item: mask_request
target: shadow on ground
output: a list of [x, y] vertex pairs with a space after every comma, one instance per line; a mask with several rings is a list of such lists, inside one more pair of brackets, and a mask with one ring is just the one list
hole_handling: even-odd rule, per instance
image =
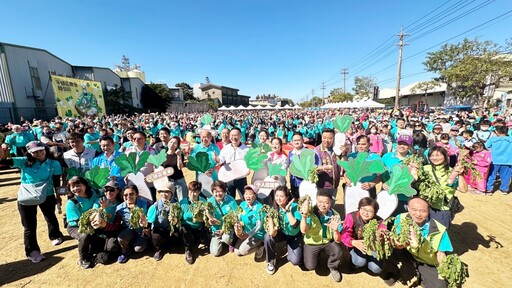
[[36, 275], [46, 271], [47, 270], [56, 265], [64, 259], [61, 257], [56, 255], [72, 250], [77, 249], [77, 245], [73, 245], [68, 247], [64, 247], [60, 249], [44, 253], [46, 259], [41, 262], [37, 263], [31, 263], [30, 260], [26, 259], [21, 260], [0, 265], [0, 286], [15, 282], [24, 278]]
[[464, 222], [460, 224], [454, 224], [450, 225], [449, 229], [449, 233], [452, 243], [454, 247], [454, 252], [459, 255], [462, 255], [470, 250], [475, 252], [481, 246], [487, 249], [491, 247], [491, 242], [498, 243], [496, 246], [501, 245], [495, 238], [494, 236], [490, 235], [486, 238], [478, 232], [478, 227], [476, 224], [469, 222]]

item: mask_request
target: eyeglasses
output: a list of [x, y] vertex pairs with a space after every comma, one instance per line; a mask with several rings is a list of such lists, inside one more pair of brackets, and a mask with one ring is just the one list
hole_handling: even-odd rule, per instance
[[134, 193], [126, 193], [122, 195], [125, 197], [125, 198], [130, 196], [134, 196], [136, 194]]
[[365, 213], [371, 214], [375, 214], [376, 213], [372, 210], [369, 210], [364, 208], [360, 208], [360, 212]]
[[114, 188], [105, 188], [105, 190], [103, 190], [107, 193], [108, 192], [114, 192], [117, 190]]

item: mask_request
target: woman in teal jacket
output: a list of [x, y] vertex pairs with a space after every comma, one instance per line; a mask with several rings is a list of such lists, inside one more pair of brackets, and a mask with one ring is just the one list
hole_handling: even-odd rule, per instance
[[21, 184], [34, 184], [46, 182], [47, 194], [46, 200], [42, 203], [38, 205], [23, 205], [18, 202], [18, 209], [24, 229], [24, 239], [25, 253], [28, 259], [36, 264], [46, 258], [41, 254], [37, 239], [37, 206], [39, 206], [47, 223], [48, 231], [48, 235], [54, 246], [62, 243], [62, 234], [59, 228], [59, 224], [55, 212], [56, 203], [60, 201], [60, 196], [54, 194], [54, 188], [60, 186], [60, 176], [62, 173], [62, 168], [59, 162], [53, 159], [48, 149], [43, 143], [37, 141], [33, 141], [26, 144], [27, 153], [26, 157], [14, 157], [10, 159], [1, 160], [0, 164], [10, 165], [21, 170]]

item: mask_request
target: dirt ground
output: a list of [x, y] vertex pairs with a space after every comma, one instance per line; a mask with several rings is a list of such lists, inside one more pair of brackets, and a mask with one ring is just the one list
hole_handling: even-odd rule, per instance
[[[19, 185], [8, 185], [8, 180], [19, 178], [19, 174], [2, 174], [0, 178], [0, 286], [11, 287], [182, 287], [330, 287], [342, 285], [346, 287], [387, 287], [379, 277], [372, 276], [363, 271], [351, 271], [348, 267], [349, 258], [345, 254], [341, 268], [344, 277], [342, 283], [335, 283], [330, 279], [324, 256], [316, 271], [304, 271], [286, 262], [286, 258], [280, 258], [277, 273], [271, 276], [265, 272], [266, 262], [256, 262], [253, 255], [238, 257], [232, 253], [216, 258], [206, 254], [198, 258], [195, 264], [189, 265], [185, 262], [182, 250], [176, 249], [165, 255], [162, 261], [156, 262], [151, 258], [155, 250], [151, 249], [140, 255], [135, 255], [125, 264], [98, 265], [92, 269], [84, 270], [78, 266], [77, 242], [68, 237], [64, 243], [54, 248], [47, 237], [47, 230], [42, 214], [38, 211], [38, 242], [47, 259], [35, 265], [25, 258], [23, 246], [23, 231], [16, 205], [16, 193]], [[455, 250], [469, 266], [470, 276], [464, 287], [511, 287], [509, 278], [512, 240], [512, 195], [505, 196], [498, 193], [491, 197], [464, 194], [459, 196], [466, 209], [456, 217], [449, 231]], [[187, 171], [186, 180], [192, 180], [193, 174]], [[342, 203], [343, 193], [338, 193], [338, 203]], [[285, 250], [282, 245], [280, 256], [284, 256]], [[339, 204], [335, 208], [340, 211], [343, 205]], [[399, 283], [394, 287], [408, 287]], [[59, 218], [62, 226], [62, 214]]]

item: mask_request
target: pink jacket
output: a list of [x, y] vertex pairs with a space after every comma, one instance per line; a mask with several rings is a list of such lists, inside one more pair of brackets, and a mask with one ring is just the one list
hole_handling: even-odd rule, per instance
[[370, 152], [377, 153], [382, 153], [383, 149], [383, 142], [381, 136], [378, 134], [371, 134], [367, 136], [370, 138]]
[[[354, 212], [347, 214], [344, 222], [342, 231], [341, 240], [346, 246], [350, 248], [353, 247], [351, 243], [352, 240], [358, 240], [362, 239], [362, 234], [362, 229], [364, 226], [358, 229], [356, 223], [356, 219], [352, 218], [354, 214], [356, 218], [359, 218], [359, 223], [364, 220], [360, 219], [360, 215], [359, 211], [355, 212]], [[381, 230], [386, 229], [386, 226], [380, 221], [378, 229]], [[354, 237], [354, 235], [360, 235], [361, 237]], [[353, 231], [357, 229], [357, 230], [361, 230], [361, 231]]]
[[490, 151], [486, 150], [482, 150], [482, 151], [473, 153], [472, 158], [474, 160], [476, 160], [475, 166], [477, 167], [488, 168], [490, 165], [492, 160]]

